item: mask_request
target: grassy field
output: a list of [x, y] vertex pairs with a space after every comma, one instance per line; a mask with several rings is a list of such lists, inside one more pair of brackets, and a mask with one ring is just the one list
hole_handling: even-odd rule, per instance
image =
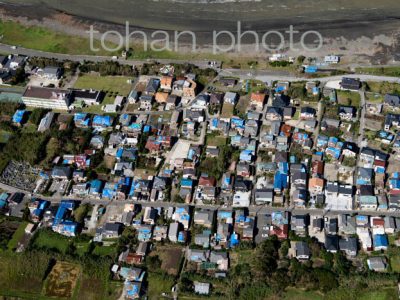
[[341, 105], [353, 106], [357, 108], [360, 106], [361, 99], [359, 94], [355, 92], [345, 91], [337, 91], [338, 103]]
[[128, 80], [132, 80], [132, 78], [123, 76], [102, 76], [87, 74], [79, 77], [77, 81], [74, 86], [74, 88], [81, 89], [91, 89], [100, 90], [105, 92], [105, 97], [100, 105], [94, 105], [84, 108], [84, 111], [90, 113], [102, 113], [101, 106], [108, 104], [113, 104], [116, 96], [120, 95], [123, 96], [127, 96], [132, 88], [132, 84], [128, 83]]
[[247, 96], [244, 96], [240, 97], [240, 98], [235, 108], [236, 108], [237, 113], [241, 115], [245, 115], [247, 111], [247, 109], [250, 103], [250, 98], [247, 94]]
[[363, 74], [376, 75], [393, 76], [396, 77], [400, 76], [400, 67], [372, 67], [368, 68], [356, 68], [356, 72], [359, 73]]
[[169, 274], [174, 276], [178, 274], [182, 255], [182, 247], [173, 245], [157, 245], [156, 249], [153, 253], [155, 254], [153, 255], [158, 255], [161, 260], [161, 269], [168, 273]]
[[224, 102], [226, 103], [223, 103], [221, 114], [221, 118], [231, 118], [233, 115], [234, 109], [234, 105]]
[[8, 248], [9, 250], [13, 250], [18, 246], [18, 242], [24, 237], [25, 233], [25, 229], [28, 224], [28, 222], [25, 222], [25, 221], [21, 223], [18, 228], [14, 233], [11, 240], [8, 243]]
[[[103, 50], [98, 51], [100, 52], [94, 52], [90, 50], [90, 44], [89, 39], [59, 33], [37, 26], [24, 26], [16, 22], [10, 21], [0, 21], [0, 35], [3, 35], [2, 42], [3, 43], [49, 52], [76, 54], [101, 55], [110, 56], [117, 54]], [[101, 49], [99, 41], [94, 41], [94, 46]], [[106, 45], [112, 46], [111, 42]]]
[[148, 272], [148, 295], [149, 299], [153, 300], [154, 299], [162, 299], [161, 293], [170, 293], [171, 289], [174, 284], [174, 282], [173, 277], [166, 275], [150, 272]]
[[69, 246], [71, 242], [68, 238], [57, 234], [52, 232], [48, 230], [41, 230], [36, 233], [36, 234], [34, 242], [34, 246], [38, 248], [44, 248], [55, 249], [59, 251], [61, 253], [65, 253]]
[[69, 263], [65, 262], [57, 262], [52, 269], [45, 283], [44, 294], [49, 297], [64, 298], [68, 298], [69, 300], [73, 296], [81, 271], [80, 267], [74, 264]]
[[399, 93], [400, 91], [400, 84], [396, 83], [386, 82], [370, 82], [370, 80], [367, 84], [370, 92], [379, 94], [384, 95], [387, 93]]
[[114, 256], [116, 254], [115, 249], [117, 249], [113, 246], [96, 246], [93, 251], [92, 253], [95, 255], [102, 256]]
[[215, 147], [223, 146], [227, 144], [227, 138], [223, 136], [219, 136], [218, 134], [213, 132], [213, 133], [207, 135], [206, 138], [206, 142], [207, 146], [217, 146]]

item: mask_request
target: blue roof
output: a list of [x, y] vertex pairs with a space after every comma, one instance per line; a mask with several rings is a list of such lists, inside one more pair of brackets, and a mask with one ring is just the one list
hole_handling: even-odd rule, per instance
[[4, 200], [0, 199], [0, 208], [4, 208], [6, 206], [7, 202]]
[[7, 193], [1, 193], [0, 196], [0, 200], [7, 201], [7, 200], [9, 196]]
[[288, 182], [287, 183], [288, 176], [285, 174], [283, 174], [278, 171], [275, 173], [274, 180], [274, 189], [278, 189], [281, 190], [287, 188]]
[[101, 191], [102, 185], [103, 187], [103, 182], [101, 180], [95, 179], [90, 182], [90, 193], [96, 192], [94, 193], [100, 193]]
[[289, 164], [286, 162], [279, 162], [278, 164], [278, 168], [280, 173], [283, 174], [287, 175], [289, 170]]
[[239, 245], [239, 236], [235, 233], [234, 232], [231, 236], [230, 241], [230, 247], [234, 247], [238, 245]]
[[151, 126], [149, 125], [145, 125], [143, 131], [145, 133], [150, 132], [151, 128]]
[[193, 181], [190, 179], [186, 179], [182, 178], [181, 181], [181, 183], [180, 183], [182, 187], [190, 187], [190, 189], [193, 185]]
[[15, 123], [21, 123], [23, 119], [25, 112], [25, 110], [17, 110], [13, 116], [12, 121]]
[[111, 126], [113, 122], [113, 118], [110, 116], [106, 116], [96, 115], [93, 119], [93, 126], [107, 127]]
[[307, 66], [305, 69], [305, 73], [313, 73], [317, 72], [318, 68], [317, 66]]
[[374, 247], [387, 247], [389, 245], [387, 236], [384, 234], [377, 234], [373, 236], [373, 241]]

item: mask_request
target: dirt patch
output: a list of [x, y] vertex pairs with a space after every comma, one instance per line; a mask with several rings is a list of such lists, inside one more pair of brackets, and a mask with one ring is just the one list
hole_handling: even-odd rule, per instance
[[64, 262], [57, 262], [53, 268], [47, 279], [45, 287], [45, 295], [49, 297], [66, 298], [70, 298], [72, 297], [79, 277], [81, 272], [79, 266], [70, 263]]
[[154, 255], [158, 255], [161, 260], [162, 264], [161, 263], [161, 268], [165, 271], [170, 275], [177, 275], [179, 271], [179, 268], [182, 255], [182, 248], [178, 246], [158, 246], [156, 250], [157, 251], [153, 251]]

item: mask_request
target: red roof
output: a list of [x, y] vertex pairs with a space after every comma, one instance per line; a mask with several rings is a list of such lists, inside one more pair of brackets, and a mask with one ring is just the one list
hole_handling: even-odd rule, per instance
[[263, 104], [265, 100], [265, 94], [259, 93], [252, 93], [251, 96], [251, 102], [255, 102]]
[[286, 224], [282, 224], [284, 225], [274, 226], [270, 232], [271, 235], [275, 235], [279, 238], [277, 239], [287, 239], [288, 237], [288, 225]]
[[373, 221], [373, 226], [382, 226], [383, 228], [384, 224], [384, 219], [380, 218], [374, 218]]
[[216, 179], [213, 177], [204, 177], [202, 176], [199, 180], [199, 184], [197, 185], [202, 186], [204, 186], [211, 187], [216, 185]]

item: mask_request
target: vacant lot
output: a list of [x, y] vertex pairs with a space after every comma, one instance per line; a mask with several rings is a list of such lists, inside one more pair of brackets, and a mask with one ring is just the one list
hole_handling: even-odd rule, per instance
[[17, 221], [13, 221], [5, 219], [1, 219], [0, 222], [0, 249], [4, 250], [8, 248], [8, 245], [14, 234], [20, 225], [20, 222]]
[[53, 232], [49, 229], [45, 229], [43, 230], [39, 230], [34, 237], [33, 246], [39, 249], [53, 249], [61, 253], [65, 253], [69, 246], [71, 242], [68, 238]]
[[[102, 105], [114, 103], [115, 97], [119, 95], [123, 96], [127, 96], [132, 88], [132, 84], [128, 82], [133, 78], [122, 76], [103, 76], [90, 74], [86, 74], [79, 77], [77, 81], [74, 86], [74, 88], [83, 89], [93, 89], [102, 91], [105, 93], [105, 97], [102, 103]], [[99, 105], [94, 105], [87, 108], [90, 112], [97, 112], [99, 108]]]
[[45, 287], [45, 295], [51, 297], [66, 298], [70, 298], [72, 297], [79, 277], [81, 272], [80, 267], [76, 265], [70, 263], [64, 262], [57, 262], [55, 266], [52, 268], [51, 272], [48, 277]]
[[353, 106], [357, 108], [361, 105], [360, 104], [361, 99], [359, 93], [347, 91], [337, 91], [338, 102], [340, 105]]
[[400, 91], [400, 84], [396, 83], [386, 82], [367, 82], [368, 87], [370, 92], [379, 94], [384, 95], [387, 93], [399, 93]]
[[207, 144], [207, 146], [222, 146], [227, 144], [227, 138], [223, 136], [209, 135], [208, 135], [206, 140]]
[[236, 110], [239, 115], [245, 115], [250, 102], [250, 97], [248, 96], [241, 96], [236, 106]]
[[234, 105], [224, 102], [226, 103], [223, 103], [221, 114], [221, 118], [231, 118], [233, 115], [234, 109]]
[[177, 275], [179, 271], [179, 268], [182, 255], [182, 247], [176, 246], [171, 246], [167, 245], [165, 246], [157, 246], [157, 248], [155, 252], [154, 251], [154, 255], [158, 255], [161, 260], [162, 264], [161, 265], [161, 269], [167, 272], [168, 274], [173, 275]]
[[[90, 51], [90, 46], [89, 39], [57, 33], [39, 26], [24, 26], [12, 21], [0, 21], [0, 33], [2, 36], [2, 42], [11, 45], [18, 45], [28, 48], [51, 52], [74, 54], [87, 54], [106, 55], [108, 56], [116, 54], [100, 49], [100, 52], [94, 52]], [[95, 40], [94, 42], [96, 48], [100, 48], [100, 42]], [[112, 44], [107, 42], [108, 46]]]
[[175, 282], [174, 281], [173, 277], [165, 274], [154, 273], [152, 272], [148, 272], [148, 295], [149, 299], [153, 300], [154, 299], [160, 299], [164, 298], [160, 295], [163, 293], [170, 293], [171, 289]]

